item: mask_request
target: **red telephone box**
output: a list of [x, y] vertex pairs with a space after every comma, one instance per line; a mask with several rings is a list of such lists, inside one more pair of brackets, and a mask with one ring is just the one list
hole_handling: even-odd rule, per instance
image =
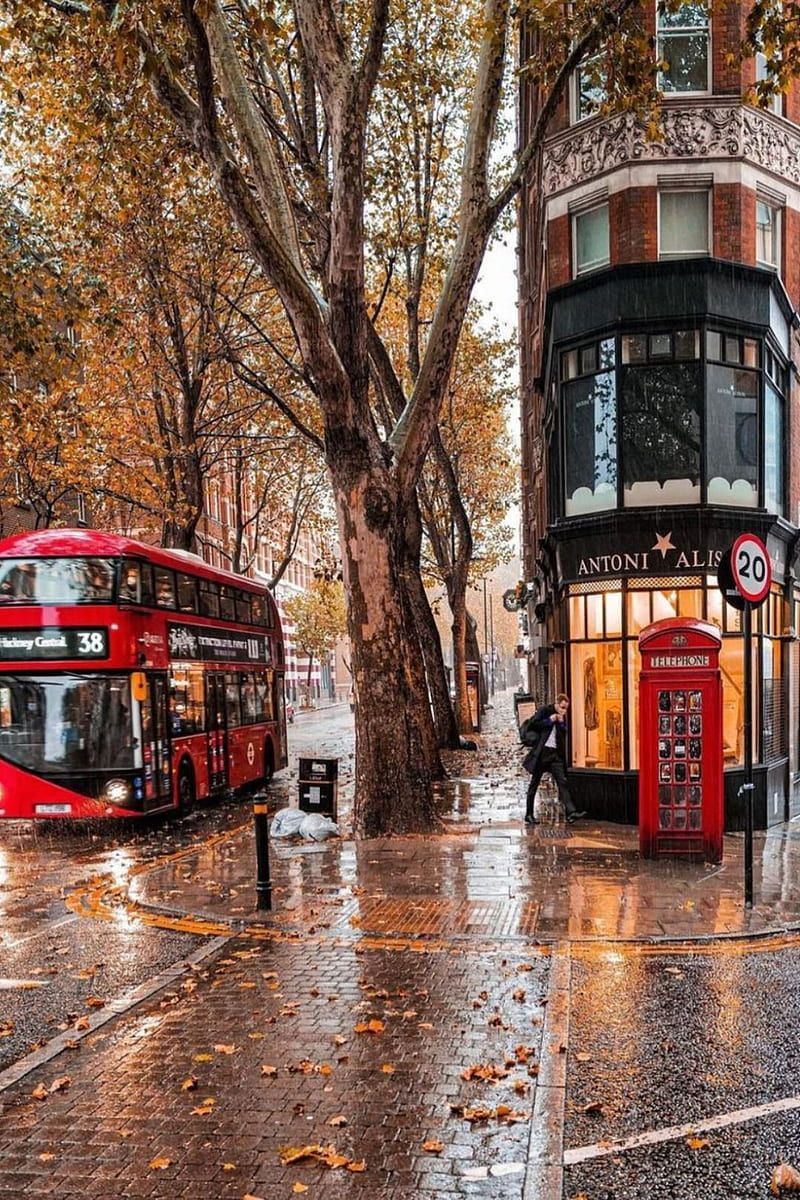
[[644, 857], [654, 858], [670, 854], [682, 854], [720, 863], [723, 853], [723, 809], [722, 688], [719, 661], [721, 638], [716, 627], [692, 618], [674, 618], [653, 623], [638, 635], [642, 662], [639, 689], [640, 714], [639, 795], [640, 850]]

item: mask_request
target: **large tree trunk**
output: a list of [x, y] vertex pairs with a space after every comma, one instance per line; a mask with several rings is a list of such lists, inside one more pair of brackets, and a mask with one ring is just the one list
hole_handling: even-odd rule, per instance
[[406, 557], [404, 580], [420, 645], [439, 748], [457, 748], [459, 744], [459, 731], [453, 707], [450, 700], [448, 681], [444, 665], [440, 636], [420, 575], [420, 559], [422, 540], [422, 523], [416, 493], [407, 514], [405, 543]]
[[437, 823], [430, 780], [443, 774], [436, 749], [430, 706], [419, 694], [420, 648], [402, 592], [405, 522], [389, 472], [364, 464], [357, 474], [353, 471], [352, 445], [341, 446], [342, 430], [338, 430], [334, 445], [327, 438], [327, 451], [337, 509], [345, 586], [349, 595], [348, 620], [352, 650], [352, 670], [356, 703], [356, 777], [354, 817], [356, 833], [365, 836], [429, 830]]

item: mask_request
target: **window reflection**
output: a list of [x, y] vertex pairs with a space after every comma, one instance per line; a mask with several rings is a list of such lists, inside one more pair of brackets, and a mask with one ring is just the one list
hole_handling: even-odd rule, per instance
[[621, 641], [605, 641], [592, 644], [572, 645], [572, 708], [570, 720], [573, 764], [577, 767], [619, 770], [623, 767], [622, 678], [623, 657]]

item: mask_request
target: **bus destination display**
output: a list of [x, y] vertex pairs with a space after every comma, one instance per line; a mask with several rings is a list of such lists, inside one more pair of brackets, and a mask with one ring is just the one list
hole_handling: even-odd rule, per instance
[[108, 658], [108, 634], [105, 628], [53, 627], [0, 630], [0, 661], [29, 661], [99, 659]]

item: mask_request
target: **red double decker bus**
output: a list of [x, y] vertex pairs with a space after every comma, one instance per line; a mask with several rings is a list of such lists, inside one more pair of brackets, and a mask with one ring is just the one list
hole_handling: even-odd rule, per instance
[[232, 789], [259, 785], [287, 763], [284, 687], [285, 659], [278, 612], [270, 591], [247, 579], [210, 567], [194, 554], [159, 549], [125, 537], [79, 528], [21, 533], [0, 542], [0, 818], [57, 818], [132, 817], [170, 809], [188, 809], [196, 800]]

